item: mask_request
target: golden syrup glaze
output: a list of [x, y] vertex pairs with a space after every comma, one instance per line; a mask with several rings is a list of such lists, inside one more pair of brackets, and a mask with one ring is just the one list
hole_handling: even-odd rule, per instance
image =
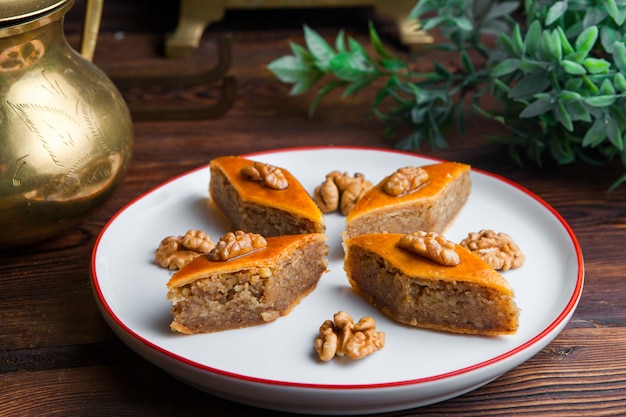
[[497, 271], [487, 264], [478, 256], [455, 243], [455, 250], [462, 260], [457, 266], [445, 266], [397, 246], [397, 242], [401, 239], [404, 234], [381, 233], [361, 235], [351, 238], [344, 242], [348, 254], [350, 246], [360, 247], [373, 253], [384, 259], [408, 276], [427, 280], [453, 282], [463, 282], [477, 284], [483, 287], [492, 288], [505, 295], [513, 296], [513, 290], [505, 279]]
[[242, 256], [225, 261], [211, 261], [208, 256], [204, 254], [195, 259], [175, 273], [170, 279], [166, 286], [169, 288], [180, 287], [189, 283], [215, 275], [230, 273], [248, 269], [270, 267], [274, 266], [281, 257], [286, 253], [290, 253], [294, 250], [312, 243], [317, 243], [326, 242], [327, 238], [325, 234], [313, 233], [314, 234], [287, 235], [265, 238], [267, 242], [267, 247], [261, 250], [254, 251]]
[[429, 180], [420, 188], [414, 192], [399, 196], [392, 196], [384, 192], [383, 187], [389, 176], [386, 177], [377, 184], [361, 198], [349, 213], [346, 219], [346, 223], [366, 214], [371, 214], [372, 210], [393, 205], [412, 204], [417, 200], [421, 200], [425, 202], [431, 200], [435, 201], [445, 190], [448, 184], [449, 184], [460, 176], [464, 175], [470, 171], [470, 165], [454, 162], [444, 162], [433, 164], [420, 167], [427, 172], [429, 176]]
[[252, 165], [256, 162], [239, 156], [224, 156], [214, 159], [210, 162], [211, 170], [220, 170], [228, 179], [244, 202], [253, 203], [261, 206], [274, 208], [289, 212], [317, 223], [325, 224], [322, 212], [306, 190], [296, 178], [286, 169], [279, 167], [287, 180], [289, 185], [286, 189], [280, 190], [268, 188], [260, 182], [247, 179], [240, 172], [243, 167]]

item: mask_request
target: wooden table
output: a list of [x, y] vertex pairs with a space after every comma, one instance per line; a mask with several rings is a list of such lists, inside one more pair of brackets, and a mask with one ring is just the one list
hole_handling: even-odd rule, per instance
[[[367, 115], [373, 92], [344, 101], [333, 95], [321, 104], [313, 121], [306, 116], [312, 96], [288, 97], [289, 87], [280, 83], [264, 68], [269, 61], [288, 53], [287, 39], [302, 41], [299, 23], [280, 28], [267, 24], [255, 29], [244, 25], [239, 14], [235, 20], [228, 17], [202, 40], [210, 53], [212, 35], [220, 31], [232, 33], [233, 59], [229, 73], [237, 78], [238, 92], [234, 105], [224, 116], [209, 120], [148, 120], [135, 122], [135, 144], [133, 162], [124, 182], [102, 208], [86, 221], [51, 240], [25, 248], [3, 251], [0, 256], [0, 416], [74, 415], [79, 416], [205, 416], [281, 415], [272, 411], [257, 409], [214, 397], [179, 382], [126, 347], [105, 324], [95, 304], [90, 285], [90, 259], [95, 240], [106, 222], [124, 205], [169, 178], [202, 165], [217, 156], [304, 145], [349, 145], [389, 147], [382, 134], [383, 125]], [[585, 288], [578, 308], [565, 330], [536, 356], [486, 386], [462, 396], [441, 403], [389, 415], [498, 416], [503, 415], [579, 416], [622, 415], [626, 412], [626, 267], [624, 246], [626, 234], [626, 186], [607, 194], [606, 189], [624, 170], [619, 164], [598, 168], [583, 166], [516, 167], [501, 148], [487, 143], [480, 135], [497, 131], [497, 127], [478, 119], [469, 125], [470, 137], [461, 137], [450, 131], [451, 148], [435, 151], [423, 150], [424, 154], [463, 162], [514, 180], [547, 201], [566, 219], [578, 238], [584, 255], [586, 270]], [[105, 24], [94, 61], [107, 70], [126, 63], [131, 67], [158, 56], [163, 34], [151, 31], [126, 32], [106, 31]], [[352, 35], [366, 43], [365, 25], [357, 20]], [[337, 28], [323, 27], [321, 33], [333, 39]]]

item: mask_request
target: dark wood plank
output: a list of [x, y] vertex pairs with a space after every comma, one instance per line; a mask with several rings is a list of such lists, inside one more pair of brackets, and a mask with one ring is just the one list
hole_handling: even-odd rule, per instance
[[[597, 416], [619, 415], [626, 407], [626, 365], [622, 358], [626, 357], [626, 331], [622, 328], [579, 328], [565, 330], [547, 347], [530, 360], [483, 387], [462, 396], [440, 403], [412, 410], [383, 414], [390, 416], [431, 415], [474, 416], [478, 413], [485, 416], [517, 415], [524, 416], [547, 414], [562, 416], [592, 415]], [[0, 393], [0, 416], [29, 415], [124, 415], [129, 416], [152, 415], [156, 416], [213, 415], [220, 409], [220, 415], [283, 415], [275, 412], [248, 407], [215, 397], [187, 386], [137, 356], [126, 348], [114, 342], [111, 347], [93, 349], [103, 359], [98, 363], [27, 372], [13, 372], [0, 374], [0, 379], [3, 389]]]

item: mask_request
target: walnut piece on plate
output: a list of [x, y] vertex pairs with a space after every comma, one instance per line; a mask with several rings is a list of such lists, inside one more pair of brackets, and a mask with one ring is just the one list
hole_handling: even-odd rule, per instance
[[326, 175], [326, 179], [314, 190], [314, 199], [320, 208], [324, 213], [330, 213], [338, 209], [346, 216], [363, 195], [373, 187], [372, 183], [366, 179], [364, 175], [360, 173], [355, 173], [352, 177], [346, 172], [342, 172], [335, 170]]
[[497, 233], [489, 229], [484, 229], [477, 232], [468, 233], [468, 237], [461, 241], [460, 245], [475, 253], [496, 270], [507, 270], [520, 267], [525, 263], [525, 257], [522, 251], [510, 236], [505, 233]]
[[155, 260], [160, 266], [174, 270], [181, 268], [197, 257], [212, 250], [215, 245], [210, 237], [204, 231], [200, 230], [190, 229], [182, 236], [169, 236], [163, 239], [156, 251], [155, 256]]
[[333, 320], [327, 320], [319, 327], [319, 334], [315, 340], [315, 348], [321, 360], [325, 362], [329, 361], [336, 356], [346, 356], [352, 359], [360, 359], [384, 347], [385, 341], [385, 333], [381, 332], [377, 332], [374, 319], [370, 317], [363, 317], [356, 324], [350, 315], [343, 311], [339, 311], [334, 315]]

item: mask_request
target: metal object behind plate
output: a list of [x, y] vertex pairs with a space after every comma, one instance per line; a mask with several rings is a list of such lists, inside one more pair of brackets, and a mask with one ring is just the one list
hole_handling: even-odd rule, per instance
[[122, 178], [131, 158], [133, 130], [128, 108], [115, 86], [97, 67], [69, 47], [63, 32], [63, 17], [73, 4], [72, 0], [59, 2], [61, 6], [27, 20], [21, 19], [14, 24], [0, 26], [0, 102], [3, 110], [0, 114], [0, 248], [19, 246], [43, 240], [83, 220], [102, 204]]
[[396, 24], [400, 42], [410, 47], [417, 48], [434, 42], [434, 38], [428, 33], [420, 28], [419, 22], [408, 20], [409, 11], [416, 5], [416, 0], [310, 0], [306, 1], [298, 0], [180, 0], [180, 8], [178, 24], [174, 32], [168, 36], [165, 47], [166, 55], [171, 58], [181, 58], [188, 57], [194, 49], [198, 47], [203, 33], [209, 25], [222, 19], [226, 10], [234, 9], [245, 10], [287, 8], [305, 8], [318, 7], [322, 8], [345, 7], [373, 7], [376, 14], [392, 20]]
[[46, 14], [64, 4], [73, 2], [73, 0], [0, 0], [0, 21], [3, 25], [35, 17]]

